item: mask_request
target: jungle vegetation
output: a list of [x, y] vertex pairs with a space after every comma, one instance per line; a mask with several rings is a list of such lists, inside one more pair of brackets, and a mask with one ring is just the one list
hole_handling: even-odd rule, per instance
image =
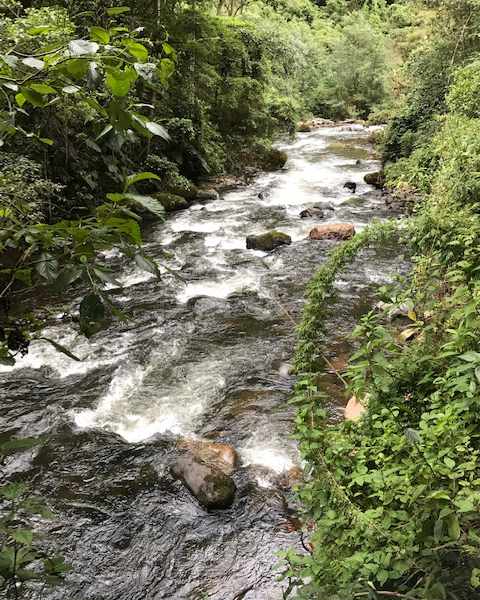
[[[412, 214], [400, 222], [375, 225], [338, 248], [310, 283], [296, 356], [297, 435], [307, 467], [306, 481], [299, 490], [308, 545], [304, 554], [286, 553], [286, 573], [298, 598], [333, 600], [404, 598], [423, 600], [464, 600], [480, 596], [480, 475], [478, 461], [480, 446], [479, 252], [480, 0], [44, 0], [0, 0], [0, 362], [11, 366], [41, 332], [32, 301], [74, 289], [82, 291], [76, 322], [87, 338], [122, 315], [107, 291], [117, 283], [103, 253], [112, 247], [160, 278], [160, 266], [142, 250], [142, 224], [150, 219], [165, 219], [167, 211], [186, 205], [206, 176], [272, 167], [272, 144], [279, 135], [294, 135], [298, 121], [314, 115], [331, 119], [355, 118], [388, 125], [381, 141], [387, 183], [393, 193], [414, 199]], [[379, 293], [386, 308], [365, 314], [353, 333], [357, 348], [344, 375], [349, 389], [367, 408], [359, 422], [333, 423], [317, 377], [325, 366], [317, 352], [334, 298], [334, 278], [363, 247], [394, 237], [410, 249], [413, 266], [410, 276]], [[24, 484], [1, 481], [0, 580], [11, 597], [18, 597], [34, 580], [54, 584], [68, 569], [61, 558], [39, 549], [29, 515], [46, 512]], [[17, 440], [0, 445], [0, 460], [41, 440]], [[407, 324], [387, 318], [398, 308], [405, 309]], [[58, 351], [74, 354], [52, 342]]]

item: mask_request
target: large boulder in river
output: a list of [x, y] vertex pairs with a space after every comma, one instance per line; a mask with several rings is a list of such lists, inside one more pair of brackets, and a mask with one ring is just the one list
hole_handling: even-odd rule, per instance
[[282, 245], [289, 245], [292, 241], [290, 236], [282, 232], [273, 230], [259, 235], [251, 235], [246, 238], [246, 245], [247, 249], [266, 251], [270, 251]]
[[227, 474], [231, 474], [239, 462], [238, 454], [234, 447], [228, 444], [202, 440], [184, 439], [179, 442], [177, 446], [188, 450], [197, 458], [208, 465], [217, 467]]
[[166, 212], [171, 212], [188, 208], [189, 204], [186, 198], [178, 195], [165, 192], [161, 192], [154, 195], [154, 198], [160, 202], [164, 208]]
[[219, 194], [215, 189], [211, 188], [201, 188], [203, 189], [198, 189], [196, 194], [195, 196], [195, 200], [200, 201], [207, 201], [216, 200], [219, 198]]
[[206, 463], [199, 458], [191, 454], [187, 454], [178, 458], [172, 468], [172, 473], [184, 483], [190, 491], [205, 508], [210, 509], [224, 509], [230, 507], [234, 500], [236, 489], [233, 479], [218, 467]]
[[286, 163], [288, 159], [287, 153], [281, 150], [273, 148], [268, 150], [262, 158], [261, 163], [262, 168], [267, 171], [274, 171], [282, 169]]
[[313, 240], [329, 239], [342, 240], [346, 240], [352, 238], [355, 234], [355, 229], [353, 224], [336, 223], [338, 224], [329, 224], [318, 226], [310, 231], [309, 238]]
[[364, 177], [365, 184], [366, 183], [373, 186], [378, 189], [382, 189], [385, 185], [385, 174], [381, 171], [366, 174]]

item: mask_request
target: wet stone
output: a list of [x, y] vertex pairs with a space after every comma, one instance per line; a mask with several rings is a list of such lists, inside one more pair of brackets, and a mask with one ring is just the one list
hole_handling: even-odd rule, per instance
[[271, 231], [260, 235], [254, 236], [248, 236], [246, 239], [246, 245], [247, 249], [266, 251], [270, 251], [280, 246], [291, 244], [291, 237], [288, 235], [279, 231]]
[[225, 509], [230, 507], [233, 503], [235, 497], [236, 487], [232, 478], [226, 474], [219, 468], [215, 466], [207, 464], [197, 457], [190, 455], [186, 455], [179, 458], [172, 467], [172, 473], [183, 482], [200, 503], [203, 506], [208, 509]]

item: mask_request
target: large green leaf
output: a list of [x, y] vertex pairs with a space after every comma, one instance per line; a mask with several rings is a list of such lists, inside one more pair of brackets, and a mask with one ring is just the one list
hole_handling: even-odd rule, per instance
[[57, 92], [53, 87], [47, 84], [43, 83], [33, 83], [28, 87], [39, 94], [43, 95], [47, 95], [56, 94]]
[[58, 277], [59, 273], [59, 269], [58, 260], [53, 256], [47, 253], [45, 253], [40, 256], [40, 260], [36, 263], [36, 270], [39, 275], [48, 282], [53, 282]]
[[136, 59], [139, 63], [145, 63], [148, 59], [149, 54], [147, 48], [141, 44], [132, 40], [127, 39], [123, 42], [129, 54]]
[[162, 179], [157, 175], [150, 172], [141, 172], [127, 177], [125, 188], [127, 189], [131, 186], [139, 182], [146, 180], [156, 180], [160, 181]]
[[137, 244], [141, 244], [142, 240], [141, 231], [139, 225], [135, 220], [131, 219], [127, 219], [116, 217], [110, 217], [103, 223], [108, 227], [115, 230], [124, 235], [128, 236], [131, 240]]
[[154, 135], [161, 137], [169, 142], [171, 139], [167, 131], [163, 126], [158, 124], [158, 123], [147, 121], [146, 123], [145, 121], [145, 126], [148, 131]]
[[92, 39], [103, 44], [108, 44], [110, 41], [110, 32], [105, 29], [99, 26], [94, 26], [90, 28], [90, 35]]
[[119, 15], [130, 11], [130, 7], [126, 6], [119, 6], [121, 7], [117, 7], [107, 8], [106, 13], [110, 16], [117, 16]]
[[59, 352], [78, 362], [79, 362], [83, 361], [71, 352], [71, 351], [61, 344], [49, 338], [45, 337], [40, 337], [35, 339], [45, 341], [51, 345]]
[[109, 89], [114, 96], [123, 97], [127, 95], [138, 76], [135, 70], [131, 67], [127, 67], [122, 71], [121, 69], [109, 67], [107, 71], [107, 75], [105, 83], [107, 88]]
[[144, 195], [129, 193], [118, 193], [116, 194], [107, 194], [107, 198], [114, 202], [118, 202], [122, 200], [127, 200], [146, 209], [150, 212], [161, 218], [163, 218], [165, 214], [165, 210], [161, 203], [153, 197]]

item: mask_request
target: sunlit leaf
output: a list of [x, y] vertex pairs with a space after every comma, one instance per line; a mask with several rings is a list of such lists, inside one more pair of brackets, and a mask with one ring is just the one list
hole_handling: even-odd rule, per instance
[[101, 27], [97, 26], [90, 27], [90, 34], [92, 39], [103, 44], [108, 44], [110, 41], [110, 33], [105, 29]]
[[70, 52], [72, 56], [77, 56], [92, 55], [97, 53], [99, 49], [99, 44], [92, 41], [81, 39], [70, 41], [68, 47]]

